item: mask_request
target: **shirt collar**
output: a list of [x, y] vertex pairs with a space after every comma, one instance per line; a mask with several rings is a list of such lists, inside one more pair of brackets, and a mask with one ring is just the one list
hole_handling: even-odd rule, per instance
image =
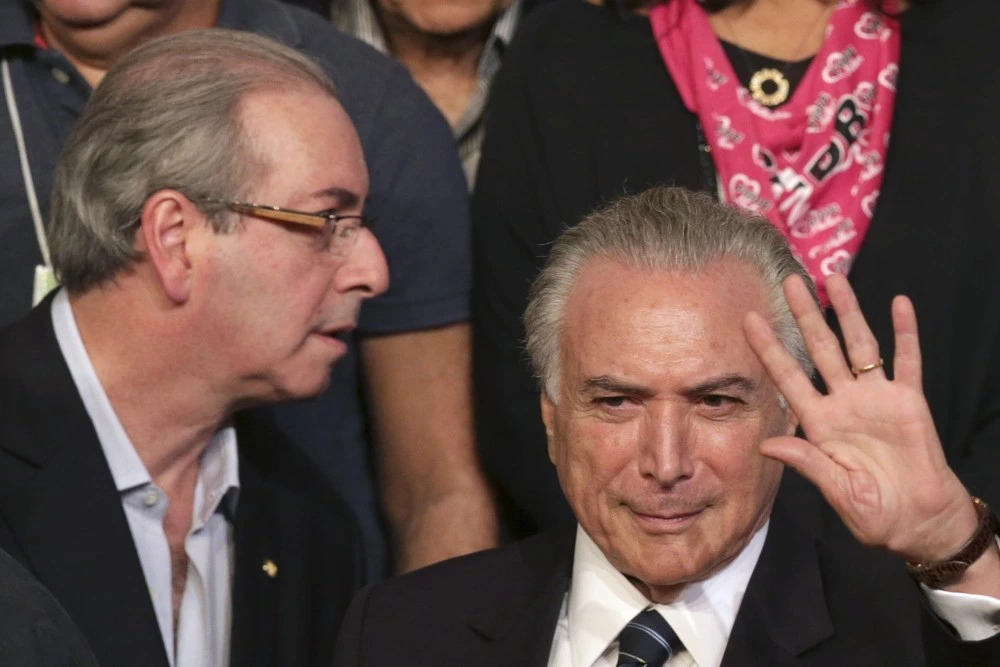
[[[152, 479], [116, 414], [93, 366], [79, 332], [66, 290], [60, 289], [52, 301], [51, 313], [56, 339], [86, 410], [93, 424], [118, 492], [122, 494], [152, 484]], [[221, 505], [230, 520], [234, 517], [239, 485], [237, 440], [235, 430], [230, 425], [215, 434], [201, 458], [195, 501], [195, 518], [203, 524]]]
[[[384, 54], [388, 53], [385, 36], [370, 0], [345, 0], [333, 3], [331, 11], [333, 23], [342, 30], [367, 43]], [[510, 43], [516, 28], [520, 14], [521, 0], [514, 0], [510, 7], [502, 13], [496, 21], [487, 41], [484, 53], [494, 49], [503, 49]], [[482, 57], [481, 61], [491, 59]], [[484, 73], [480, 71], [480, 79]], [[488, 72], [490, 77], [494, 72]]]
[[0, 48], [19, 45], [32, 47], [35, 33], [36, 14], [29, 6], [27, 0], [8, 0], [0, 3]]
[[232, 426], [228, 426], [215, 434], [201, 458], [194, 511], [197, 524], [204, 525], [212, 514], [221, 509], [229, 521], [234, 519], [239, 490], [238, 453], [236, 432]]
[[719, 666], [745, 591], [764, 544], [768, 527], [766, 523], [731, 563], [706, 580], [688, 585], [677, 600], [668, 605], [654, 605], [616, 569], [582, 528], [578, 525], [573, 570], [567, 605], [567, 625], [573, 665], [590, 666], [605, 652], [628, 622], [642, 610], [653, 607], [664, 617], [678, 635], [693, 659], [701, 667]]
[[61, 289], [52, 301], [51, 312], [56, 339], [86, 410], [93, 424], [118, 491], [123, 492], [152, 482], [151, 478], [118, 418], [96, 373], [78, 330], [66, 290]]

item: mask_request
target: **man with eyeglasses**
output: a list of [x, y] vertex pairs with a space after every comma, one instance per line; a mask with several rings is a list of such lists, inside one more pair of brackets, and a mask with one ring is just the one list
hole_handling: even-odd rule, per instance
[[349, 511], [316, 468], [246, 407], [317, 395], [328, 385], [332, 366], [348, 349], [343, 339], [356, 325], [361, 301], [387, 290], [386, 261], [362, 211], [370, 184], [359, 139], [327, 76], [314, 62], [275, 41], [241, 32], [205, 29], [151, 41], [119, 60], [97, 88], [57, 163], [49, 238], [53, 261], [63, 284], [23, 320], [0, 331], [0, 545], [31, 570], [69, 612], [102, 664], [157, 667], [329, 665], [339, 620], [365, 575], [361, 539]]
[[375, 231], [393, 275], [390, 290], [364, 305], [355, 331], [343, 337], [349, 348], [332, 374], [329, 388], [316, 398], [262, 409], [262, 416], [289, 437], [337, 487], [362, 525], [369, 579], [382, 579], [391, 569], [406, 570], [496, 544], [497, 534], [493, 503], [476, 457], [471, 406], [471, 247], [467, 190], [448, 124], [401, 64], [334, 28], [329, 21], [303, 9], [274, 0], [9, 0], [0, 2], [0, 63], [5, 85], [0, 88], [0, 327], [24, 316], [49, 283], [51, 265], [45, 228], [56, 158], [93, 89], [116, 60], [146, 40], [190, 29], [220, 27], [267, 35], [315, 59], [335, 83], [342, 104], [358, 131], [371, 178], [365, 212], [379, 219]]

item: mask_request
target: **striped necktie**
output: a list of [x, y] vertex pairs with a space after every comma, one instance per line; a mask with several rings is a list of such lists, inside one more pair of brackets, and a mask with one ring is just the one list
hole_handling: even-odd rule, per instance
[[682, 642], [670, 626], [658, 612], [652, 609], [647, 609], [632, 619], [619, 635], [619, 650], [618, 667], [661, 667], [672, 657], [684, 649]]

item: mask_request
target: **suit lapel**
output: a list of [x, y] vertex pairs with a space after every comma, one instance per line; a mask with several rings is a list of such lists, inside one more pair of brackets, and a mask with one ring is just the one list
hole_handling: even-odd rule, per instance
[[522, 552], [522, 567], [528, 579], [523, 596], [497, 595], [484, 601], [484, 606], [469, 620], [470, 629], [488, 643], [488, 649], [481, 655], [476, 655], [474, 663], [488, 667], [508, 667], [513, 664], [528, 667], [547, 667], [558, 617], [570, 582], [575, 538], [575, 526], [552, 534], [554, 539], [537, 543]]
[[281, 558], [280, 523], [274, 497], [267, 490], [266, 482], [245, 456], [253, 447], [254, 429], [238, 427], [240, 445], [240, 488], [234, 529], [235, 537], [235, 568], [233, 586], [233, 615], [231, 639], [231, 666], [247, 667], [279, 664], [279, 648], [276, 644], [275, 634], [277, 625], [281, 586], [285, 579], [280, 574]]
[[30, 568], [64, 606], [84, 633], [102, 665], [167, 665], [167, 659], [131, 534], [101, 446], [57, 345], [51, 325], [47, 300], [21, 325], [24, 336], [16, 345], [17, 357], [9, 355], [4, 365], [13, 369], [18, 391], [7, 394], [4, 405], [15, 408], [5, 418], [2, 447], [37, 469], [6, 497], [2, 512]]
[[720, 667], [754, 667], [798, 664], [796, 658], [833, 635], [834, 631], [823, 588], [816, 533], [811, 527], [820, 520], [821, 502], [812, 489], [801, 487], [796, 477], [793, 488], [783, 488], [772, 514], [766, 542], [743, 599]]

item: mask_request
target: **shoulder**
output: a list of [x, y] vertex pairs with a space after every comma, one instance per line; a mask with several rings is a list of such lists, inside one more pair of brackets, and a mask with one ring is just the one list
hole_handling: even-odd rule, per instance
[[7, 377], [12, 368], [30, 367], [31, 363], [59, 354], [54, 332], [51, 322], [51, 306], [52, 296], [50, 296], [19, 321], [0, 327], [0, 369], [4, 369], [0, 377]]
[[[649, 101], [649, 95], [662, 96], [664, 90], [672, 90], [672, 84], [661, 58], [647, 18], [636, 14], [621, 15], [605, 7], [575, 0], [558, 0], [538, 8], [520, 26], [494, 85], [494, 109], [497, 115], [504, 113], [502, 109], [520, 96], [525, 96], [527, 107], [539, 123], [555, 118], [554, 126], [539, 129], [542, 142], [552, 133], [560, 134], [564, 116], [577, 133], [579, 123], [588, 122], [587, 131], [598, 132], [597, 139], [602, 141], [611, 125], [627, 114], [635, 115], [636, 97], [642, 102], [642, 109], [650, 109], [661, 101]], [[569, 140], [578, 141], [579, 134]]]
[[409, 624], [424, 618], [425, 613], [434, 616], [441, 623], [463, 623], [506, 609], [523, 609], [545, 593], [553, 581], [568, 580], [575, 534], [569, 530], [547, 532], [507, 546], [452, 559], [380, 583], [366, 590], [364, 604], [366, 617], [389, 623]]
[[512, 43], [509, 58], [516, 60], [535, 57], [553, 58], [581, 64], [609, 61], [614, 62], [624, 57], [636, 47], [645, 48], [655, 44], [647, 18], [634, 14], [622, 15], [605, 7], [575, 0], [557, 0], [539, 7], [524, 19]]

